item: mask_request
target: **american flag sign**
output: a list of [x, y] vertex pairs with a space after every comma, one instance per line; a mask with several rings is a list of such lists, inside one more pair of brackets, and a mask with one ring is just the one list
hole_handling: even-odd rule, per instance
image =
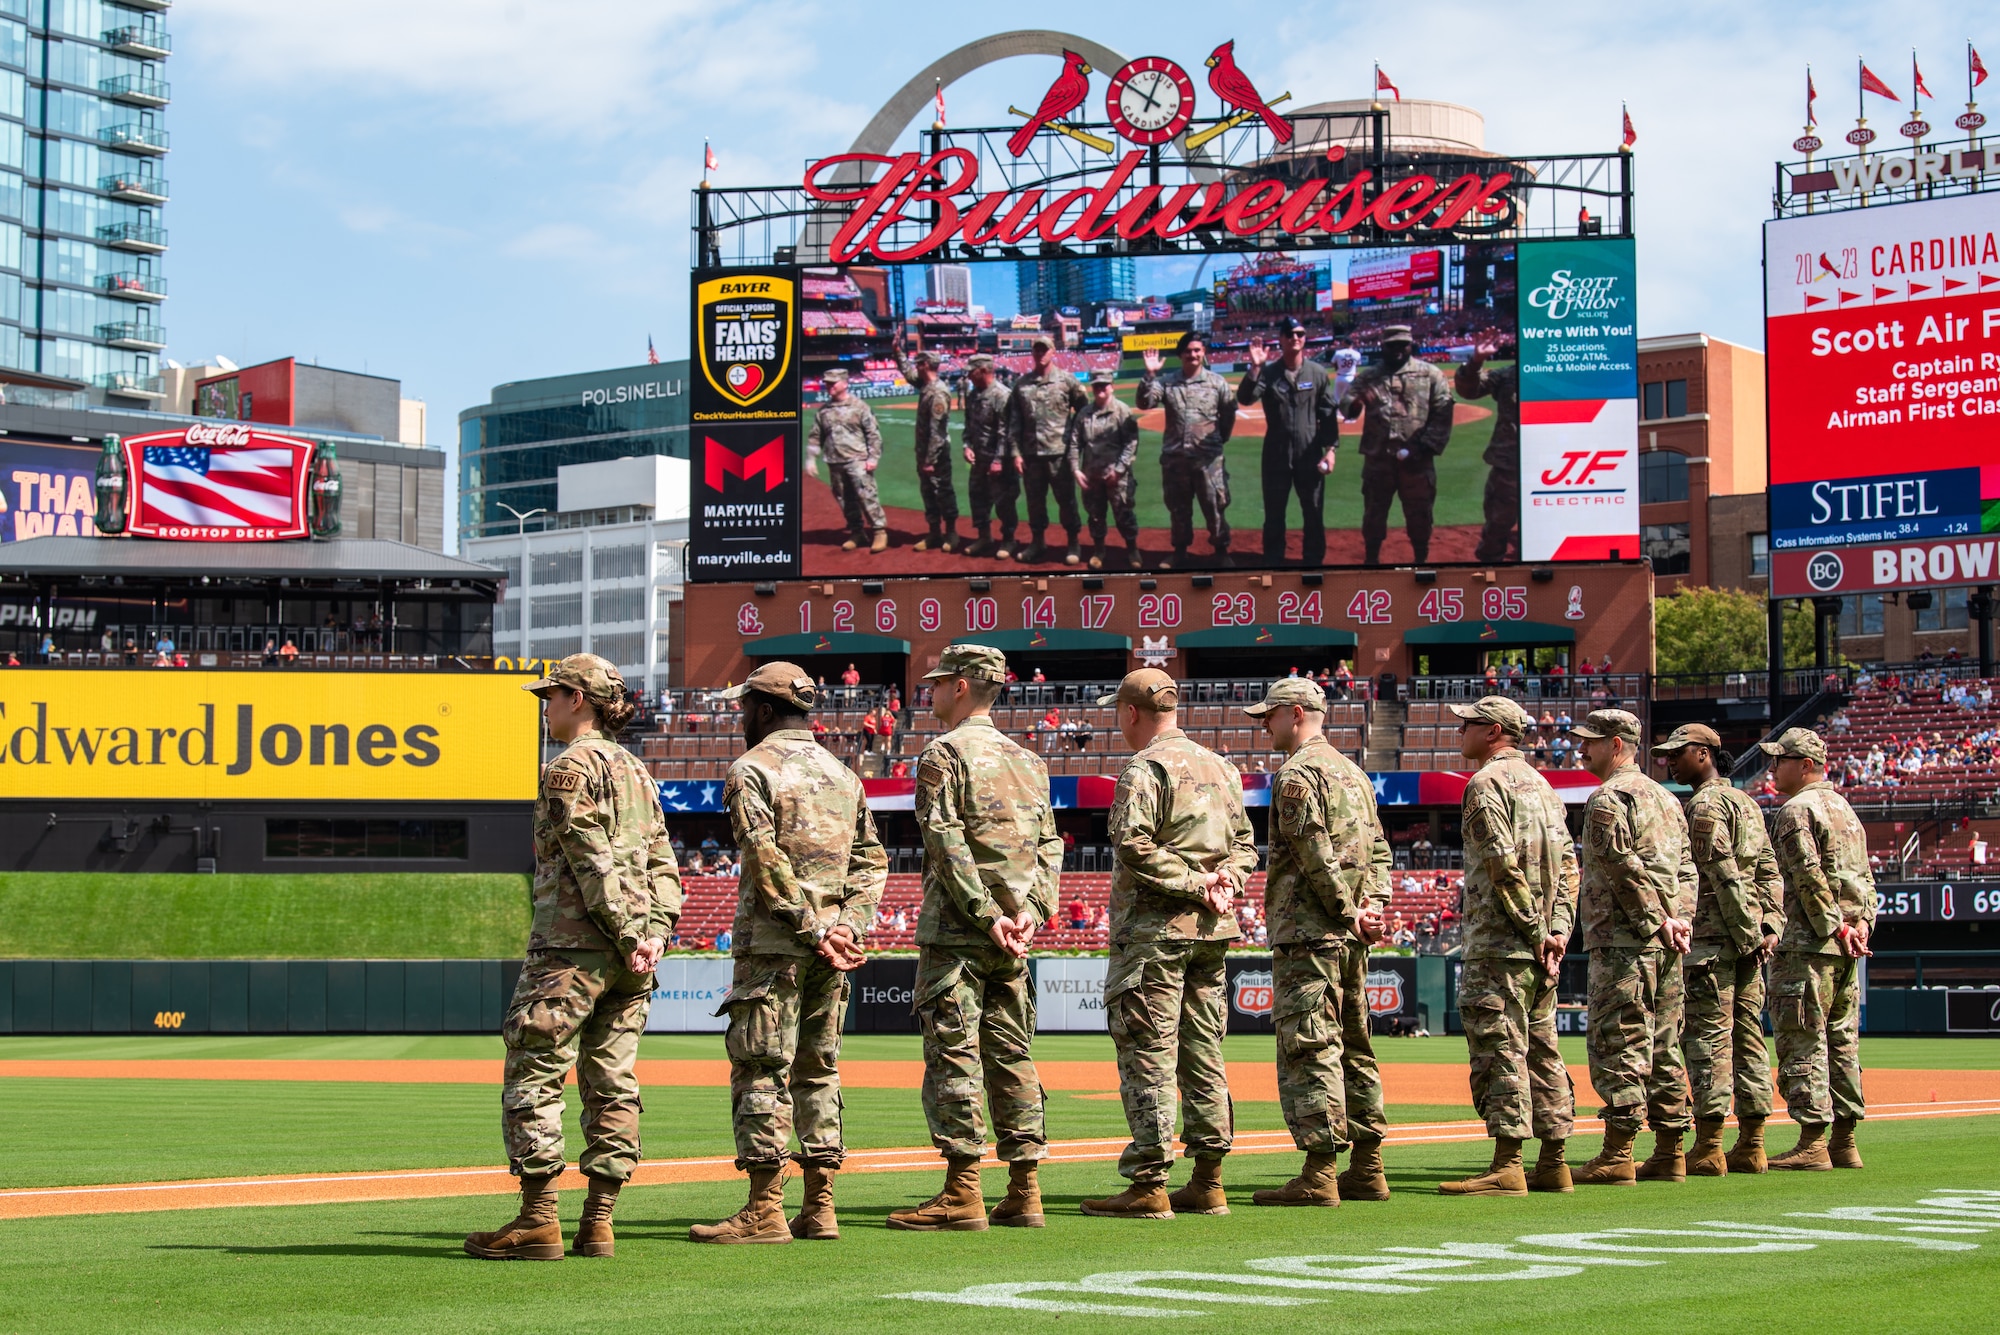
[[307, 522], [304, 494], [312, 447], [301, 441], [249, 432], [249, 441], [240, 445], [188, 444], [185, 438], [136, 438], [127, 442], [133, 480], [137, 482], [132, 533], [165, 538], [237, 541], [305, 537]]

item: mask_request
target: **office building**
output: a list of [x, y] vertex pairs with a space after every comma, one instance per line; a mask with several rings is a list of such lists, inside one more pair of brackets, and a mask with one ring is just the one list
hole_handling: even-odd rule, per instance
[[934, 304], [969, 308], [972, 304], [972, 279], [970, 266], [965, 265], [933, 265], [927, 269], [927, 299]]

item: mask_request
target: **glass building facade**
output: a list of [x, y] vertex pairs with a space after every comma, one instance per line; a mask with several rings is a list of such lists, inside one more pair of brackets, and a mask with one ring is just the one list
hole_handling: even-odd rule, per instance
[[677, 361], [497, 385], [490, 402], [459, 413], [460, 541], [485, 537], [555, 526], [558, 467], [644, 455], [689, 459], [687, 380], [689, 363]]
[[160, 269], [168, 241], [161, 217], [169, 192], [162, 166], [169, 144], [164, 118], [170, 92], [163, 71], [172, 47], [164, 22], [169, 0], [0, 0], [0, 367], [90, 383], [108, 401], [135, 407], [158, 397], [157, 359], [166, 343], [159, 312], [168, 290]]

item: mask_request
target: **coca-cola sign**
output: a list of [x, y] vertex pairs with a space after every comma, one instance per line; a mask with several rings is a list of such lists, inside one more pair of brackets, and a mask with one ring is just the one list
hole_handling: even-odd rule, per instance
[[185, 430], [185, 443], [194, 446], [244, 446], [250, 443], [252, 430], [246, 425], [233, 423], [216, 425], [198, 424], [190, 426]]

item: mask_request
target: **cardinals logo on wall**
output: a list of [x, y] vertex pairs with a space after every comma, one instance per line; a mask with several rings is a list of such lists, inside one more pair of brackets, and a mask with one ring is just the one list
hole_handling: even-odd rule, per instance
[[705, 380], [731, 407], [747, 408], [763, 399], [784, 382], [791, 366], [795, 288], [791, 280], [766, 273], [711, 279], [697, 286], [698, 357]]
[[[1161, 57], [1140, 57], [1112, 73], [1104, 102], [1110, 125], [1128, 142], [1147, 147], [1169, 141], [1187, 130], [1195, 111], [1196, 96], [1193, 81], [1177, 63]], [[1234, 61], [1234, 40], [1222, 43], [1206, 59], [1209, 87], [1225, 109], [1223, 118], [1201, 130], [1186, 135], [1185, 146], [1190, 152], [1229, 129], [1259, 118], [1277, 144], [1289, 143], [1294, 133], [1291, 123], [1272, 108], [1290, 98], [1289, 92], [1267, 100]], [[1016, 158], [1028, 153], [1040, 131], [1047, 129], [1109, 154], [1114, 144], [1071, 121], [1089, 97], [1092, 67], [1082, 55], [1064, 50], [1063, 68], [1032, 112], [1009, 108], [1026, 122], [1008, 139], [1008, 149]]]

